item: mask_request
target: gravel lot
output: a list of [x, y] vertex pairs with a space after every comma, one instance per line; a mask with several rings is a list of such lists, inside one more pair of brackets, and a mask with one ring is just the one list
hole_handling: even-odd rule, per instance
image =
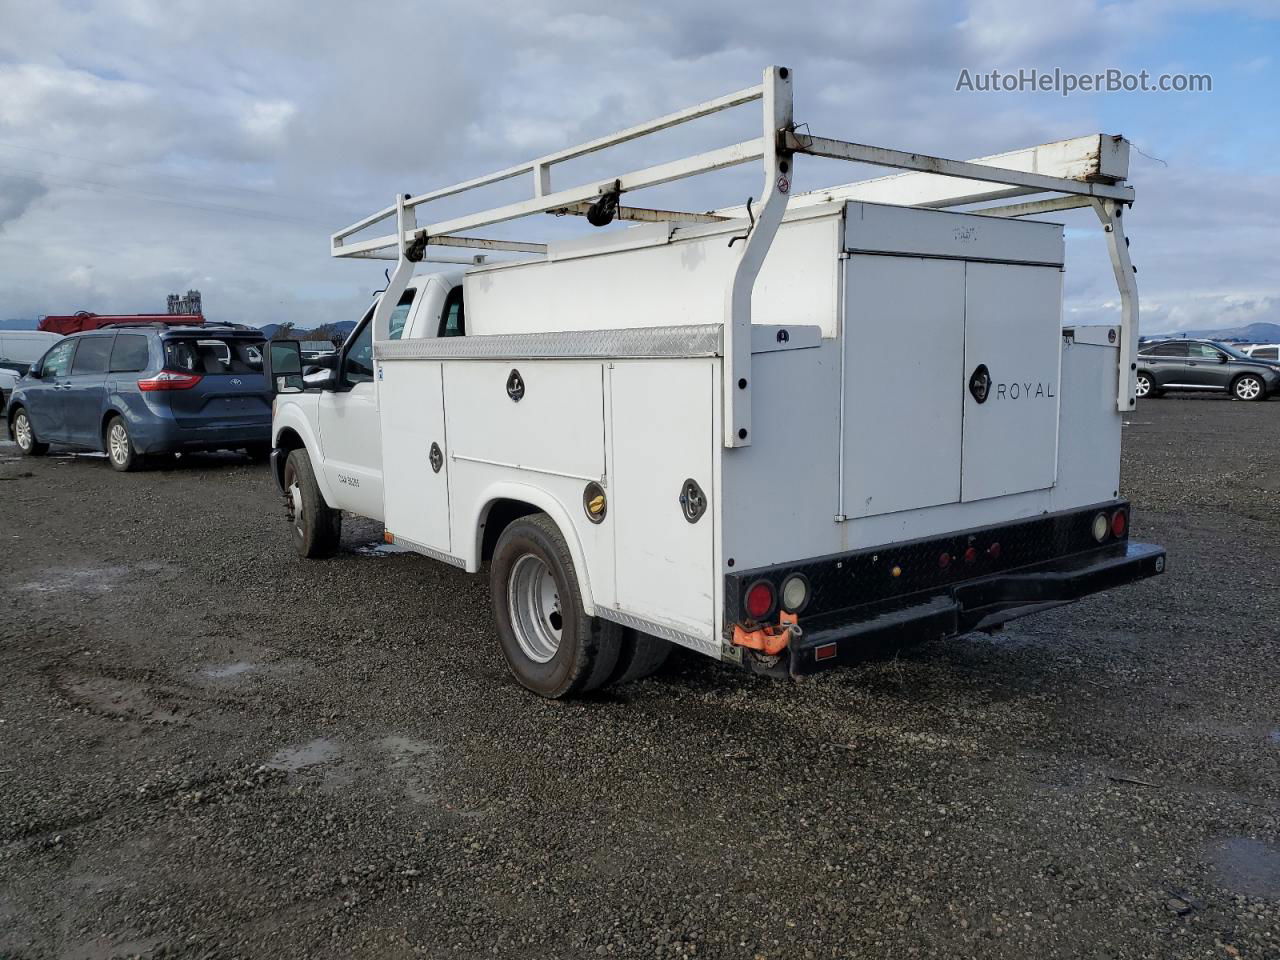
[[297, 561], [266, 469], [233, 456], [187, 458], [174, 467], [120, 476], [98, 456], [19, 460], [13, 444], [0, 444], [0, 958], [279, 957], [1280, 957], [1280, 404], [1173, 399], [1144, 402], [1127, 426], [1124, 491], [1135, 503], [1134, 536], [1168, 546], [1168, 575], [986, 634], [926, 645], [891, 659], [799, 683], [766, 682], [688, 655], [654, 678], [584, 703], [543, 703], [509, 681], [491, 630], [485, 581], [414, 555], [379, 552], [380, 527], [349, 522], [338, 559]]

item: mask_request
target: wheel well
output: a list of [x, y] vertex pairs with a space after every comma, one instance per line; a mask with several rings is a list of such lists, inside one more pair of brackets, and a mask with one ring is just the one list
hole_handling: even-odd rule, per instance
[[275, 466], [278, 472], [277, 480], [283, 485], [283, 471], [290, 452], [296, 449], [305, 449], [305, 443], [297, 432], [291, 428], [286, 428], [281, 431], [276, 443], [276, 448], [282, 451], [282, 455], [278, 457]]
[[103, 416], [100, 423], [98, 436], [103, 442], [103, 448], [105, 449], [107, 445], [106, 440], [106, 433], [107, 427], [113, 417], [122, 416], [116, 409], [108, 409]]
[[498, 540], [503, 530], [515, 520], [521, 517], [541, 512], [538, 508], [526, 502], [507, 498], [493, 501], [484, 513], [481, 523], [481, 543], [480, 558], [482, 562], [491, 559]]

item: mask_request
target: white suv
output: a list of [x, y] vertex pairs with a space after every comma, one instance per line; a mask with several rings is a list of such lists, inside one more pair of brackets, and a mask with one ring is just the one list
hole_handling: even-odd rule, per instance
[[1255, 359], [1276, 361], [1280, 359], [1280, 344], [1240, 344], [1236, 347], [1242, 352]]

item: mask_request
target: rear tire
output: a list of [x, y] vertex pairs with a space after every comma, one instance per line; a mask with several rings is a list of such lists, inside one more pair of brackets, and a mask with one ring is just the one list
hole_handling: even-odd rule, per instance
[[327, 506], [319, 489], [309, 457], [305, 449], [299, 448], [290, 452], [284, 471], [284, 483], [293, 534], [292, 538], [296, 550], [302, 558], [319, 558], [331, 556], [337, 551], [340, 542], [341, 524], [341, 512]]
[[672, 644], [655, 636], [630, 628], [624, 628], [622, 636], [621, 649], [613, 675], [608, 682], [610, 685], [630, 683], [644, 679], [658, 672], [666, 662], [672, 651]]
[[141, 465], [142, 459], [133, 446], [127, 425], [122, 417], [117, 415], [110, 418], [104, 432], [104, 448], [112, 468], [120, 472], [131, 472]]
[[571, 555], [563, 535], [549, 517], [540, 513], [519, 518], [506, 527], [498, 538], [490, 567], [491, 595], [500, 644], [512, 675], [523, 687], [552, 700], [589, 692], [603, 686], [614, 673], [621, 647], [621, 626], [585, 613]]
[[24, 407], [17, 407], [10, 419], [10, 431], [23, 456], [44, 456], [49, 451], [49, 445], [38, 440]]
[[1266, 399], [1266, 390], [1265, 385], [1261, 378], [1252, 374], [1244, 374], [1236, 379], [1232, 384], [1231, 390], [1233, 395], [1236, 399], [1247, 401], [1258, 401]]

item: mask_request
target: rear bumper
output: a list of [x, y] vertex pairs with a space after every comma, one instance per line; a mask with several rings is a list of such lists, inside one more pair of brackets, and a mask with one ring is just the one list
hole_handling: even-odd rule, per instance
[[154, 421], [149, 424], [130, 424], [135, 445], [142, 453], [153, 453], [224, 449], [234, 449], [251, 446], [267, 446], [271, 440], [271, 423], [269, 418], [259, 423], [216, 425], [205, 427], [183, 427], [172, 421]]
[[1126, 541], [1093, 550], [1001, 573], [961, 582], [924, 596], [914, 595], [905, 602], [870, 604], [867, 608], [850, 610], [841, 622], [832, 622], [830, 616], [804, 632], [790, 644], [790, 674], [799, 676], [863, 659], [885, 645], [906, 640], [949, 636], [1000, 625], [1014, 619], [1061, 605], [1094, 593], [1164, 573], [1166, 550], [1154, 545]]

